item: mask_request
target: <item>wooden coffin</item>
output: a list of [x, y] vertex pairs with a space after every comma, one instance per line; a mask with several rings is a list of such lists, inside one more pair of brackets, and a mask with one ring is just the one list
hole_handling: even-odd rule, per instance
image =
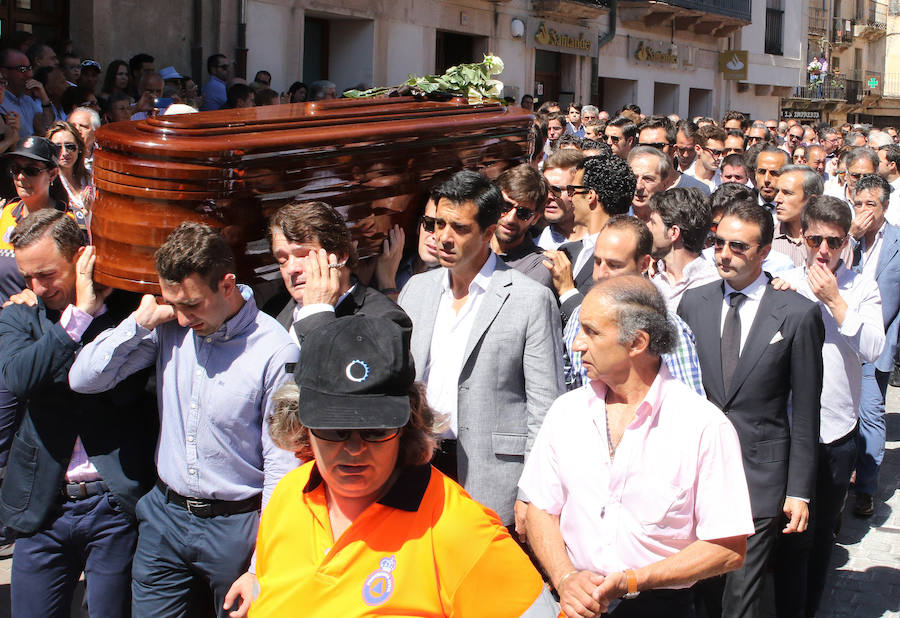
[[492, 178], [508, 167], [526, 161], [532, 149], [527, 137], [532, 115], [520, 108], [491, 104], [469, 106], [463, 98], [445, 102], [418, 102], [409, 97], [387, 99], [337, 100], [171, 116], [109, 125], [98, 129], [93, 174], [98, 191], [91, 224], [92, 238], [99, 254], [94, 272], [99, 283], [131, 291], [159, 293], [153, 255], [168, 235], [181, 221], [195, 220], [221, 229], [237, 255], [239, 279], [250, 284], [273, 278], [277, 270], [267, 247], [265, 221], [277, 208], [293, 199], [322, 200], [336, 207], [348, 222], [362, 258], [377, 254], [388, 230], [396, 223], [411, 231], [415, 216], [433, 184], [464, 168], [481, 170]]

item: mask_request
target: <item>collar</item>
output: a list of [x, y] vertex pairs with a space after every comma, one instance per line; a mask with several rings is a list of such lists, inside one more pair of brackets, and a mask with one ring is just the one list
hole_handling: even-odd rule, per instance
[[527, 232], [521, 243], [507, 252], [503, 254], [507, 259], [516, 260], [534, 253], [541, 253], [540, 248], [535, 244], [530, 235]]
[[[482, 292], [486, 291], [490, 283], [491, 277], [497, 265], [497, 255], [491, 250], [484, 264], [472, 281], [469, 286], [469, 292], [473, 291], [473, 286], [477, 287]], [[444, 293], [452, 293], [450, 281], [450, 270], [445, 267], [442, 279], [442, 288]]]
[[730, 286], [728, 282], [723, 280], [724, 294], [726, 296], [733, 292], [738, 292], [746, 295], [748, 300], [752, 300], [757, 301], [761, 300], [769, 281], [768, 277], [763, 270], [756, 280], [741, 290], [736, 290]]
[[[410, 466], [402, 469], [394, 483], [382, 497], [377, 500], [378, 504], [403, 511], [414, 512], [418, 510], [431, 478], [432, 468], [429, 463], [416, 466]], [[303, 490], [304, 494], [314, 491], [324, 482], [315, 462], [314, 462], [308, 481]]]
[[258, 309], [255, 302], [252, 290], [249, 286], [242, 284], [238, 284], [238, 289], [245, 301], [240, 310], [213, 333], [206, 337], [216, 340], [228, 341], [239, 335], [246, 329], [255, 322], [258, 313]]
[[[665, 395], [667, 383], [674, 379], [667, 367], [665, 362], [660, 361], [660, 368], [650, 387], [642, 400], [635, 409], [635, 417], [627, 428], [634, 428], [648, 420], [652, 421], [658, 414]], [[606, 384], [598, 380], [589, 382], [588, 386], [596, 397], [605, 404], [605, 397], [609, 390]]]
[[785, 223], [779, 220], [777, 223], [775, 230], [774, 238], [784, 239], [791, 243], [798, 246], [802, 244], [802, 237], [795, 240], [788, 236], [785, 230]]

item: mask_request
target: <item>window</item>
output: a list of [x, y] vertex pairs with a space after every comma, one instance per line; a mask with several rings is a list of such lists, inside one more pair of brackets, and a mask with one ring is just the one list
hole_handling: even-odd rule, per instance
[[765, 53], [776, 55], [783, 55], [783, 33], [784, 11], [783, 0], [767, 0], [765, 38]]

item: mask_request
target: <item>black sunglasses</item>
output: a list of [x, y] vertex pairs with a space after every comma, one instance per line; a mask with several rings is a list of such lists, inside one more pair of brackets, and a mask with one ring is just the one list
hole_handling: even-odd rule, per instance
[[501, 209], [501, 214], [504, 214], [515, 208], [515, 217], [522, 221], [528, 221], [534, 214], [536, 212], [525, 207], [520, 207], [509, 201], [504, 200], [504, 205]]
[[662, 151], [665, 147], [669, 146], [669, 142], [666, 142], [662, 143], [640, 143], [639, 146], [652, 147]]
[[552, 185], [548, 185], [549, 192], [555, 196], [560, 197], [565, 190], [565, 188], [560, 186]]
[[841, 237], [816, 235], [804, 235], [805, 242], [810, 249], [817, 249], [821, 246], [822, 240], [826, 241], [828, 248], [832, 250], [837, 250], [841, 248], [846, 238], [846, 236]]
[[70, 152], [76, 152], [78, 147], [75, 143], [67, 143], [60, 145], [66, 150]]
[[13, 71], [17, 71], [24, 74], [25, 73], [32, 70], [32, 65], [17, 65], [15, 66], [4, 66], [5, 69]]
[[435, 230], [436, 220], [434, 217], [423, 215], [420, 220], [420, 223], [425, 231], [433, 234]]
[[721, 150], [709, 148], [704, 146], [700, 146], [702, 147], [700, 148], [704, 150], [715, 157], [721, 157], [725, 154], [725, 150]]
[[397, 436], [400, 432], [400, 428], [382, 428], [380, 429], [310, 429], [311, 433], [318, 438], [330, 442], [344, 442], [348, 440], [355, 431], [359, 436], [363, 441], [373, 443], [385, 442], [390, 440]]
[[16, 164], [10, 164], [9, 168], [10, 174], [14, 177], [22, 173], [29, 177], [35, 177], [48, 170], [50, 168], [33, 165], [29, 165], [23, 166]]
[[745, 254], [751, 247], [759, 245], [753, 245], [740, 241], [728, 241], [718, 236], [714, 236], [713, 243], [716, 250], [722, 250], [725, 246], [727, 244], [729, 248], [733, 253], [740, 254]]
[[571, 197], [589, 192], [591, 188], [586, 186], [580, 185], [566, 185], [566, 192], [569, 197]]
[[605, 135], [604, 137], [605, 141], [610, 142], [610, 140], [613, 144], [617, 144], [621, 139], [619, 136], [611, 135]]

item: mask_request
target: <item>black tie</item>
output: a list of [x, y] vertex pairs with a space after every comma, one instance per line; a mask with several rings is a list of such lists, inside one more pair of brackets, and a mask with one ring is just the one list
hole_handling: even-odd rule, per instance
[[745, 293], [733, 292], [728, 295], [730, 307], [726, 316], [722, 333], [721, 344], [722, 370], [724, 384], [726, 393], [730, 390], [732, 378], [740, 357], [741, 331], [741, 325], [739, 309], [746, 297]]

